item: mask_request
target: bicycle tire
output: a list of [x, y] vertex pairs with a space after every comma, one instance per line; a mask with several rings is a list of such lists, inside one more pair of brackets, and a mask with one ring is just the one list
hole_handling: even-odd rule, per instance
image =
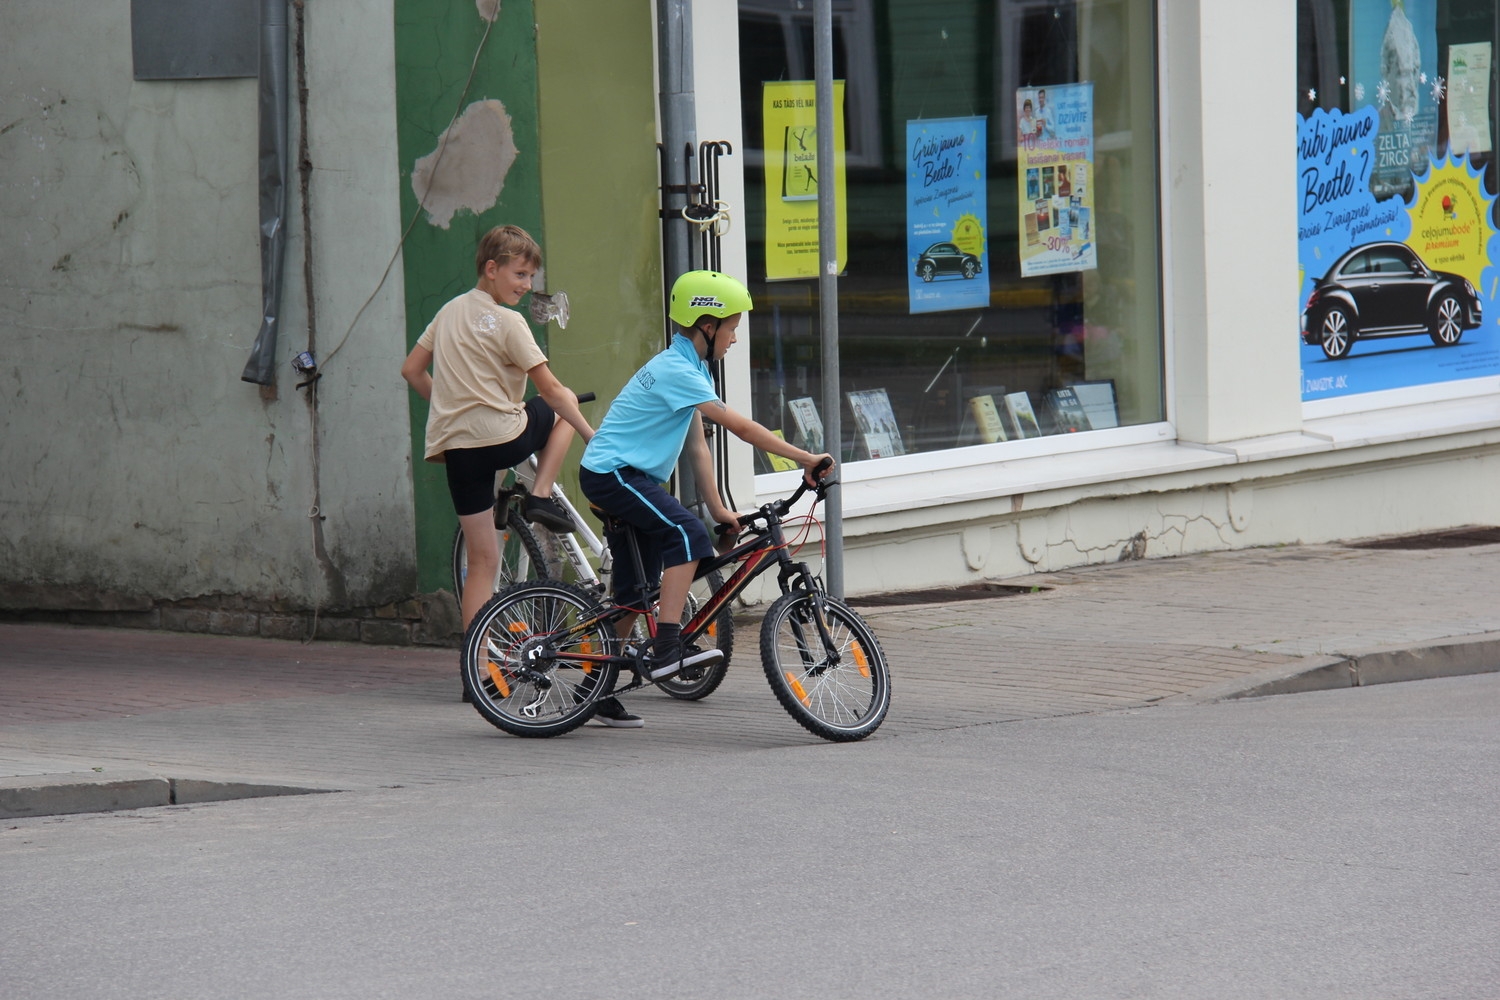
[[791, 716], [812, 734], [834, 742], [859, 741], [879, 728], [890, 706], [891, 686], [888, 664], [879, 643], [863, 619], [843, 602], [823, 594], [826, 626], [837, 655], [833, 663], [824, 651], [816, 620], [817, 606], [814, 594], [800, 589], [776, 599], [764, 618], [760, 638], [763, 667], [775, 696]]
[[[501, 558], [499, 571], [491, 592], [514, 583], [553, 576], [544, 569], [549, 565], [544, 549], [535, 534], [514, 508], [510, 507], [507, 512], [505, 527], [496, 529]], [[463, 589], [467, 578], [467, 554], [462, 526], [455, 531], [452, 547], [451, 562], [455, 598], [461, 602]]]
[[[734, 628], [731, 608], [727, 605], [710, 623], [706, 631], [694, 643], [703, 648], [717, 648], [725, 654], [722, 661], [706, 668], [696, 677], [676, 676], [657, 682], [657, 686], [670, 696], [682, 700], [698, 700], [706, 697], [719, 687], [726, 675], [734, 644]], [[723, 586], [723, 577], [719, 572], [713, 571], [695, 581], [685, 603], [683, 621], [687, 623], [706, 600]]]
[[615, 664], [579, 664], [564, 660], [530, 661], [527, 655], [548, 642], [547, 636], [579, 629], [566, 644], [555, 648], [562, 652], [613, 653], [616, 642], [611, 624], [602, 621], [586, 624], [604, 610], [591, 594], [579, 588], [554, 581], [520, 582], [502, 589], [477, 613], [463, 641], [461, 664], [465, 693], [482, 717], [505, 732], [521, 737], [549, 737], [564, 734], [586, 723], [594, 714], [602, 691], [612, 690], [617, 668]]

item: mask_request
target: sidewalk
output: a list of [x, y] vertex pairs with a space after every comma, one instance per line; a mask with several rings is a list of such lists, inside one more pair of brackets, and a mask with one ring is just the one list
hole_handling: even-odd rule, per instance
[[[638, 761], [693, 761], [706, 755], [821, 743], [794, 723], [774, 701], [759, 667], [757, 618], [738, 617], [731, 671], [721, 689], [701, 702], [678, 702], [654, 691], [634, 695], [628, 704], [648, 721], [643, 730], [619, 731], [592, 725], [552, 740], [516, 740], [491, 727], [459, 699], [457, 650], [381, 647], [23, 624], [0, 625], [0, 818], [302, 792], [346, 790], [575, 771]], [[966, 726], [1195, 700], [1300, 691], [1500, 669], [1500, 544], [1394, 552], [1327, 545], [1237, 551], [1093, 567], [1003, 582], [1041, 591], [935, 604], [861, 608], [886, 650], [893, 672], [893, 708], [874, 740]]]

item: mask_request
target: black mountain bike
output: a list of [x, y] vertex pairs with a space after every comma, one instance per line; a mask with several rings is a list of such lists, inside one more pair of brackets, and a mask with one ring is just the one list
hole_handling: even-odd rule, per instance
[[[891, 681], [884, 653], [866, 622], [846, 604], [826, 594], [819, 578], [790, 556], [781, 521], [809, 489], [821, 501], [832, 481], [811, 486], [805, 482], [789, 497], [768, 503], [719, 531], [747, 532], [752, 536], [721, 556], [702, 561], [698, 577], [736, 565], [728, 581], [715, 589], [682, 626], [683, 641], [693, 644], [752, 580], [775, 567], [782, 594], [765, 613], [760, 638], [762, 665], [775, 696], [796, 721], [818, 737], [839, 742], [863, 739], [879, 728], [890, 706]], [[465, 690], [477, 711], [496, 727], [517, 736], [546, 737], [567, 733], [590, 720], [603, 693], [625, 694], [650, 684], [645, 668], [646, 644], [616, 636], [616, 622], [639, 609], [623, 608], [592, 590], [560, 581], [520, 582], [502, 589], [481, 609], [465, 635], [461, 658]], [[627, 531], [633, 558], [639, 558], [637, 538]], [[622, 670], [632, 675], [628, 684], [613, 687]]]

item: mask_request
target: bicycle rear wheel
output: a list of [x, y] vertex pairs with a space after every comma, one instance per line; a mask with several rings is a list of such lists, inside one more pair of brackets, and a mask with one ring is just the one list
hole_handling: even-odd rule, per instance
[[[507, 512], [504, 526], [497, 529], [500, 557], [500, 569], [495, 581], [491, 582], [491, 592], [514, 583], [551, 576], [545, 568], [548, 564], [544, 549], [535, 534], [514, 508], [510, 507]], [[462, 527], [455, 531], [451, 560], [455, 597], [461, 600], [468, 573], [467, 552]]]
[[889, 709], [891, 689], [889, 670], [882, 648], [864, 620], [843, 602], [823, 594], [824, 624], [830, 642], [825, 646], [817, 618], [817, 596], [807, 591], [793, 591], [774, 602], [763, 620], [760, 640], [763, 666], [776, 698], [800, 725], [821, 738], [839, 742], [863, 739], [878, 728]]
[[[657, 682], [657, 686], [672, 697], [684, 700], [699, 700], [711, 694], [722, 682], [726, 674], [734, 643], [734, 629], [731, 609], [728, 605], [710, 622], [705, 632], [693, 641], [702, 648], [716, 648], [724, 652], [724, 659], [717, 664], [704, 668], [695, 676], [679, 675]], [[723, 576], [714, 570], [694, 582], [685, 603], [682, 621], [686, 624], [711, 595], [723, 586]]]
[[602, 691], [612, 689], [617, 665], [566, 659], [567, 654], [611, 654], [615, 644], [612, 624], [599, 618], [603, 609], [590, 594], [567, 584], [546, 581], [516, 584], [501, 590], [479, 611], [465, 636], [461, 657], [464, 690], [478, 712], [490, 723], [515, 736], [550, 737], [571, 731], [591, 719]]

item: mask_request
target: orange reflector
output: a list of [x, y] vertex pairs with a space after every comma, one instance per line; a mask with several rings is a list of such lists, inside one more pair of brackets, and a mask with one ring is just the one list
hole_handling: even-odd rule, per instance
[[716, 621], [712, 623], [710, 623], [706, 631], [707, 635], [716, 639], [718, 630]]
[[511, 633], [525, 633], [529, 631], [527, 625], [523, 622], [510, 622], [507, 627]]
[[792, 690], [799, 700], [805, 705], [810, 705], [810, 700], [805, 690], [799, 680], [791, 672], [786, 672], [785, 676]]
[[[589, 642], [584, 642], [579, 644], [579, 652], [590, 655], [593, 651], [593, 645]], [[593, 668], [593, 664], [588, 662], [584, 662], [580, 664], [581, 669], [586, 675], [592, 673]]]
[[852, 641], [851, 648], [855, 662], [859, 669], [860, 674], [868, 679], [871, 675], [868, 659], [861, 645], [858, 641]]
[[487, 661], [486, 666], [488, 675], [496, 687], [502, 697], [510, 697], [510, 689], [500, 668], [493, 662]]

